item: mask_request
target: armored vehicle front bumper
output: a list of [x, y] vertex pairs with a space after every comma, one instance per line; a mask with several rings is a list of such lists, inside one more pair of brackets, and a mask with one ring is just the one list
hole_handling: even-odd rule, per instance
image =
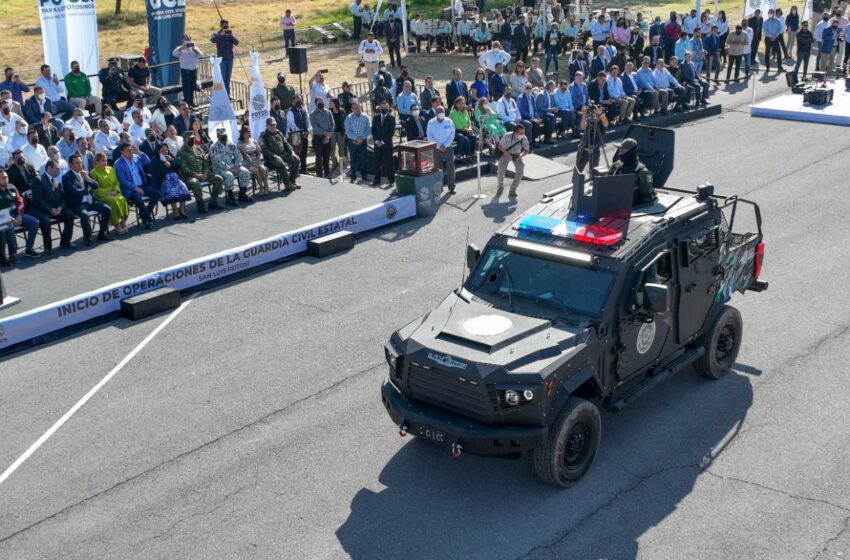
[[457, 454], [461, 452], [484, 456], [517, 456], [543, 444], [548, 436], [548, 426], [530, 427], [488, 426], [436, 408], [408, 400], [391, 382], [387, 381], [382, 386], [382, 401], [389, 415], [402, 433], [409, 434], [432, 442], [451, 450]]

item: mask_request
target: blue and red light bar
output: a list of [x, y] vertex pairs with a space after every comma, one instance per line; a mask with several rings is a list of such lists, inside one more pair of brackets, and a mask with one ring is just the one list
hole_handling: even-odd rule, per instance
[[627, 220], [614, 218], [600, 223], [587, 224], [538, 215], [531, 215], [522, 219], [518, 226], [518, 230], [533, 233], [539, 233], [567, 239], [572, 239], [579, 242], [603, 246], [611, 246], [622, 240], [624, 235], [622, 229], [627, 224]]

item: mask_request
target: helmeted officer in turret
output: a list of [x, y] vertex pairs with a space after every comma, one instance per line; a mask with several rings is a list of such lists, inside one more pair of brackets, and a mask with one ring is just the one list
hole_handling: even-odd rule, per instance
[[653, 202], [656, 198], [651, 171], [639, 161], [637, 151], [638, 145], [636, 140], [632, 138], [627, 138], [615, 145], [617, 149], [615, 160], [610, 169], [609, 175], [635, 174], [633, 205], [636, 206]]

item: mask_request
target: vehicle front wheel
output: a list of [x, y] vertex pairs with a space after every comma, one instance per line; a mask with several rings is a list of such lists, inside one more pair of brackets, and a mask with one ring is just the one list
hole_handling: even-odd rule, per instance
[[742, 319], [739, 311], [733, 307], [725, 305], [710, 331], [701, 337], [700, 342], [705, 347], [705, 354], [693, 363], [697, 372], [706, 377], [714, 379], [719, 379], [727, 373], [735, 362], [740, 348], [743, 331]]
[[595, 405], [586, 400], [573, 397], [567, 404], [550, 430], [547, 442], [533, 451], [535, 470], [538, 476], [547, 483], [566, 488], [576, 483], [592, 465], [597, 453], [601, 436], [601, 420], [599, 411]]

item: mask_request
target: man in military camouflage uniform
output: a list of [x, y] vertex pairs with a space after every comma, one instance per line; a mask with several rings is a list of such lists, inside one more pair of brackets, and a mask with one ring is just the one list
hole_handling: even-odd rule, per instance
[[182, 167], [184, 180], [194, 196], [199, 214], [207, 214], [207, 208], [204, 202], [201, 182], [206, 181], [211, 185], [211, 196], [209, 204], [210, 209], [222, 209], [218, 202], [218, 197], [221, 193], [223, 188], [223, 178], [212, 173], [210, 164], [204, 151], [201, 147], [194, 144], [194, 134], [191, 130], [183, 133], [184, 143], [177, 154], [177, 158]]
[[610, 175], [629, 174], [635, 174], [635, 181], [633, 201], [634, 206], [653, 202], [656, 198], [654, 190], [652, 174], [648, 168], [639, 161], [637, 154], [637, 141], [631, 138], [627, 138], [621, 142], [615, 145], [617, 161], [613, 163], [610, 169]]
[[237, 206], [236, 197], [234, 191], [234, 182], [238, 180], [239, 191], [238, 198], [239, 202], [253, 202], [252, 198], [247, 194], [247, 186], [251, 181], [251, 174], [242, 164], [243, 158], [236, 145], [228, 141], [227, 130], [223, 128], [216, 129], [217, 141], [210, 147], [210, 155], [213, 172], [223, 178], [226, 195], [226, 203], [231, 206]]
[[287, 190], [294, 190], [300, 188], [295, 182], [300, 164], [300, 160], [281, 132], [277, 130], [277, 124], [275, 118], [269, 117], [267, 121], [267, 129], [260, 135], [259, 144], [263, 154], [265, 163], [268, 168], [277, 170], [281, 179], [284, 183]]

